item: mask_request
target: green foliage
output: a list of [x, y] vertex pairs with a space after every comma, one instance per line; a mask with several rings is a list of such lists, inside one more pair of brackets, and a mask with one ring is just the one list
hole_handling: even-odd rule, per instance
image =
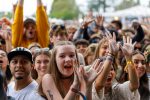
[[10, 12], [0, 12], [0, 18], [5, 17], [9, 18], [10, 20], [12, 17], [12, 13]]
[[88, 0], [88, 8], [93, 10], [94, 11], [99, 12], [99, 9], [102, 8], [104, 12], [106, 11], [106, 7], [108, 7], [110, 6], [106, 4], [106, 1], [108, 0]]
[[133, 0], [123, 0], [119, 5], [115, 7], [115, 10], [120, 10], [132, 7], [137, 5], [139, 3], [137, 3]]
[[74, 19], [78, 18], [79, 12], [79, 10], [75, 2], [75, 0], [54, 0], [52, 7], [52, 8], [51, 12], [49, 16], [52, 18], [60, 18], [65, 20], [70, 19]]

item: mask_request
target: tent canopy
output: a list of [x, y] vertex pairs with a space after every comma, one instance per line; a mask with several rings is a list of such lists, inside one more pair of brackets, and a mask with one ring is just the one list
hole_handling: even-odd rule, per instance
[[115, 17], [113, 16], [122, 17], [128, 17], [132, 16], [139, 17], [145, 17], [150, 16], [150, 8], [148, 7], [146, 7], [138, 5], [139, 6], [136, 6], [126, 9], [114, 12], [111, 12], [103, 13], [103, 16], [108, 17]]

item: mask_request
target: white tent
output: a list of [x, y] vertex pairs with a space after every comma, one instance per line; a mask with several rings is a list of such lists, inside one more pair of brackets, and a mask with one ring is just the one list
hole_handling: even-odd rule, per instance
[[103, 13], [103, 16], [108, 17], [115, 17], [113, 16], [122, 17], [128, 17], [132, 16], [137, 17], [145, 17], [150, 16], [150, 8], [149, 7], [139, 6], [135, 6], [124, 10], [117, 11], [115, 12]]

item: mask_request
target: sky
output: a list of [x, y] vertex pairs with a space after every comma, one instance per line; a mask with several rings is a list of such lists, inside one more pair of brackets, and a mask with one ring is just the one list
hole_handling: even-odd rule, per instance
[[[38, 0], [24, 0], [24, 16], [30, 16], [36, 12], [36, 1]], [[7, 11], [12, 11], [13, 5], [14, 4], [18, 1], [16, 0], [0, 0], [0, 11], [9, 12]], [[49, 15], [50, 8], [51, 10], [51, 5], [53, 1], [54, 0], [42, 0], [43, 4], [47, 6], [47, 12]], [[81, 1], [77, 0], [76, 0], [78, 5], [79, 5], [84, 9], [85, 9], [84, 6], [86, 5], [85, 1], [87, 0], [79, 0]]]
[[[30, 16], [35, 13], [36, 9], [36, 1], [38, 0], [24, 0], [24, 16]], [[12, 11], [12, 5], [16, 3], [18, 1], [16, 0], [0, 0], [0, 11], [9, 12], [7, 11]], [[86, 10], [86, 5], [87, 5], [86, 1], [88, 0], [76, 0], [77, 4], [81, 7], [82, 10]], [[47, 7], [47, 12], [48, 14], [51, 8], [51, 5], [53, 0], [42, 0], [44, 5], [48, 6]], [[141, 0], [141, 4], [143, 5], [147, 5], [149, 0]], [[120, 1], [122, 0], [117, 0]]]

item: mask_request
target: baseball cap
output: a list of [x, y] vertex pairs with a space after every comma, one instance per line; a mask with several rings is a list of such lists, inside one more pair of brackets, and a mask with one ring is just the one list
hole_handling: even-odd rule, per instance
[[33, 63], [32, 59], [32, 55], [29, 49], [22, 47], [19, 47], [15, 48], [9, 52], [7, 56], [8, 56], [9, 63], [11, 61], [13, 57], [20, 55], [24, 55], [25, 56]]

